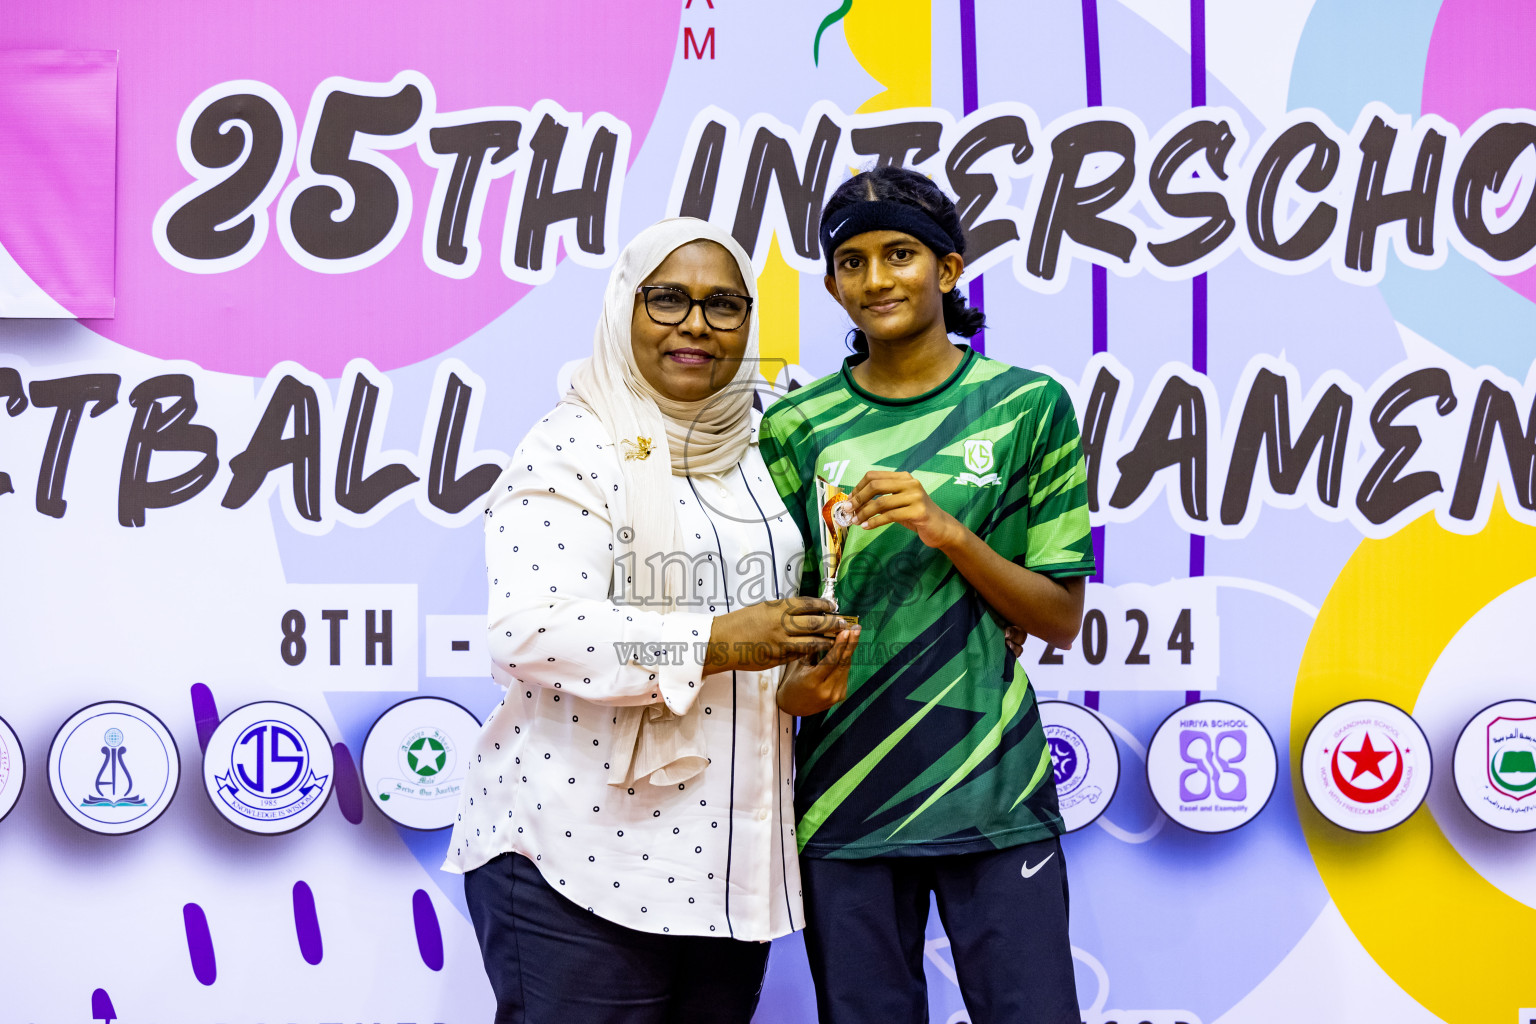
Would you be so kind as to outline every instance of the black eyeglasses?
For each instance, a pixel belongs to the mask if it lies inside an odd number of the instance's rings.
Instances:
[[[642,297],[648,316],[657,324],[669,326],[680,324],[689,317],[695,304],[702,307],[705,320],[714,329],[727,331],[739,329],[745,322],[753,302],[751,297],[732,293],[717,293],[696,300],[679,288],[665,285],[641,285],[636,291]]]

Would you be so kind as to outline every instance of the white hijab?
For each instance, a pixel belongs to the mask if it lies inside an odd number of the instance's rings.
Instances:
[[[752,378],[758,360],[758,317],[749,315],[746,349],[732,379],[711,397],[695,402],[677,401],[655,390],[641,374],[633,354],[630,329],[639,287],[677,248],[697,240],[713,241],[727,250],[735,260],[748,295],[756,300],[756,280],[749,256],[728,232],[698,218],[671,218],[645,229],[621,252],[611,274],[594,340],[594,354],[575,369],[565,401],[586,407],[599,419],[613,444],[619,447],[622,486],[610,503],[616,560],[633,553],[627,564],[641,570],[650,555],[684,550],[670,476],[722,474],[739,464],[752,437]],[[696,709],[678,717],[662,705],[618,708],[609,782],[619,786],[647,776],[655,784],[674,784],[695,776],[706,764]],[[636,587],[627,591],[616,578],[613,592],[620,600],[648,599],[648,607],[670,610],[683,585],[680,565],[672,559],[659,595],[649,593],[637,571]],[[625,458],[648,443],[650,454],[643,458]]]

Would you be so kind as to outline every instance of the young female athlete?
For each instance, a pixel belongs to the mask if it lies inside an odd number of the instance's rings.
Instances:
[[[923,935],[932,892],[951,943],[959,984],[973,1022],[1078,1022],[1068,930],[1067,887],[1051,761],[1031,687],[1004,643],[1009,625],[1068,647],[1081,627],[1084,581],[1093,563],[1079,432],[1070,400],[1056,381],[950,343],[949,333],[973,336],[984,320],[959,294],[965,240],[954,205],[932,181],[909,169],[886,167],[854,176],[833,194],[820,221],[828,290],[854,320],[854,353],[838,372],[795,391],[770,408],[762,427],[762,453],[808,545],[803,593],[819,593],[815,477],[849,490],[855,515],[843,547],[836,594],[841,612],[860,617],[861,639],[843,702],[802,720],[796,746],[796,808],[808,923],[807,945],[823,1023],[927,1021]]]

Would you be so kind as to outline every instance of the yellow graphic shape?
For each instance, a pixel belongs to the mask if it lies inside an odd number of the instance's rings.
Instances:
[[[1292,777],[1302,829],[1324,883],[1356,938],[1390,977],[1425,1008],[1450,1024],[1481,1024],[1506,1019],[1518,1007],[1531,1005],[1533,991],[1528,970],[1495,968],[1495,944],[1507,937],[1536,934],[1536,911],[1506,894],[1479,875],[1450,844],[1429,812],[1422,808],[1398,828],[1375,834],[1350,833],[1331,824],[1305,798],[1298,757],[1310,728],[1332,707],[1352,699],[1380,699],[1412,712],[1431,667],[1456,633],[1493,598],[1536,575],[1536,528],[1518,524],[1497,501],[1487,526],[1474,536],[1446,532],[1427,514],[1387,540],[1365,540],[1347,562],[1324,603],[1304,651],[1293,698],[1291,727]],[[1435,771],[1450,771],[1450,751],[1440,751]]]
[[[858,113],[931,106],[932,53],[931,0],[882,0],[879,4],[864,0],[855,3],[842,22],[846,41],[859,64],[885,89],[862,104]],[[760,318],[759,337],[763,376],[774,377],[782,363],[799,363],[800,306],[799,301],[799,276],[782,257],[775,234],[758,280]]]
[[[860,64],[884,89],[861,105],[856,112],[863,113],[930,106],[932,102],[932,20],[931,0],[857,0],[843,22],[845,38],[851,51]]]
[[[770,246],[764,266],[758,278],[759,340],[760,370],[765,379],[772,381],[785,366],[799,362],[799,333],[800,329],[799,274],[784,260],[775,233],[770,240]]]

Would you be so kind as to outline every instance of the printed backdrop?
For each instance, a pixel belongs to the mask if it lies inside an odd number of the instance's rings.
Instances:
[[[1027,646],[1022,661],[1041,695],[1096,709],[1117,743],[1121,776],[1094,823],[1068,837],[1074,950],[1086,1022],[1512,1022],[1536,1015],[1528,946],[1536,920],[1536,838],[1487,827],[1454,790],[1450,756],[1465,723],[1495,701],[1531,697],[1536,551],[1536,8],[1523,0],[1292,0],[1210,6],[1202,0],[851,0],[783,5],[721,0],[252,4],[56,0],[8,12],[0,52],[0,270],[14,319],[0,320],[0,719],[0,810],[0,915],[11,935],[0,983],[3,1021],[481,1021],[492,1007],[456,877],[439,872],[446,832],[399,827],[358,784],[363,745],[379,716],[408,696],[446,697],[482,719],[499,697],[484,667],[481,497],[529,424],[555,402],[562,367],[587,353],[608,267],[625,240],[660,216],[692,212],[732,229],[759,267],[764,353],[781,388],[836,368],[848,325],[823,290],[815,227],[822,201],[853,169],[894,160],[916,165],[960,197],[973,257],[965,286],[990,319],[978,348],[1066,381],[1084,424],[1100,567],[1076,650]],[[1300,746],[1329,708],[1369,697],[1413,713],[1435,758],[1426,804],[1397,829],[1360,836],[1324,820],[1300,788]],[[1148,744],[1161,722],[1199,698],[1231,702],[1265,724],[1280,762],[1273,797],[1242,829],[1211,834],[1169,822],[1148,788]],[[180,754],[180,785],[149,827],[120,836],[87,831],[55,804],[48,755],[62,724],[97,701],[128,702],[157,716]],[[286,701],[325,730],[309,765],[328,800],[306,827],[266,836],[232,828],[205,787],[202,752],[220,718],[253,701]],[[811,1021],[815,1010],[800,937],[775,944],[759,1021]],[[102,794],[149,749],[108,729],[70,768]],[[935,917],[926,952],[934,1020],[965,1021],[953,959]],[[448,763],[452,751],[420,729],[407,735],[410,772]]]

